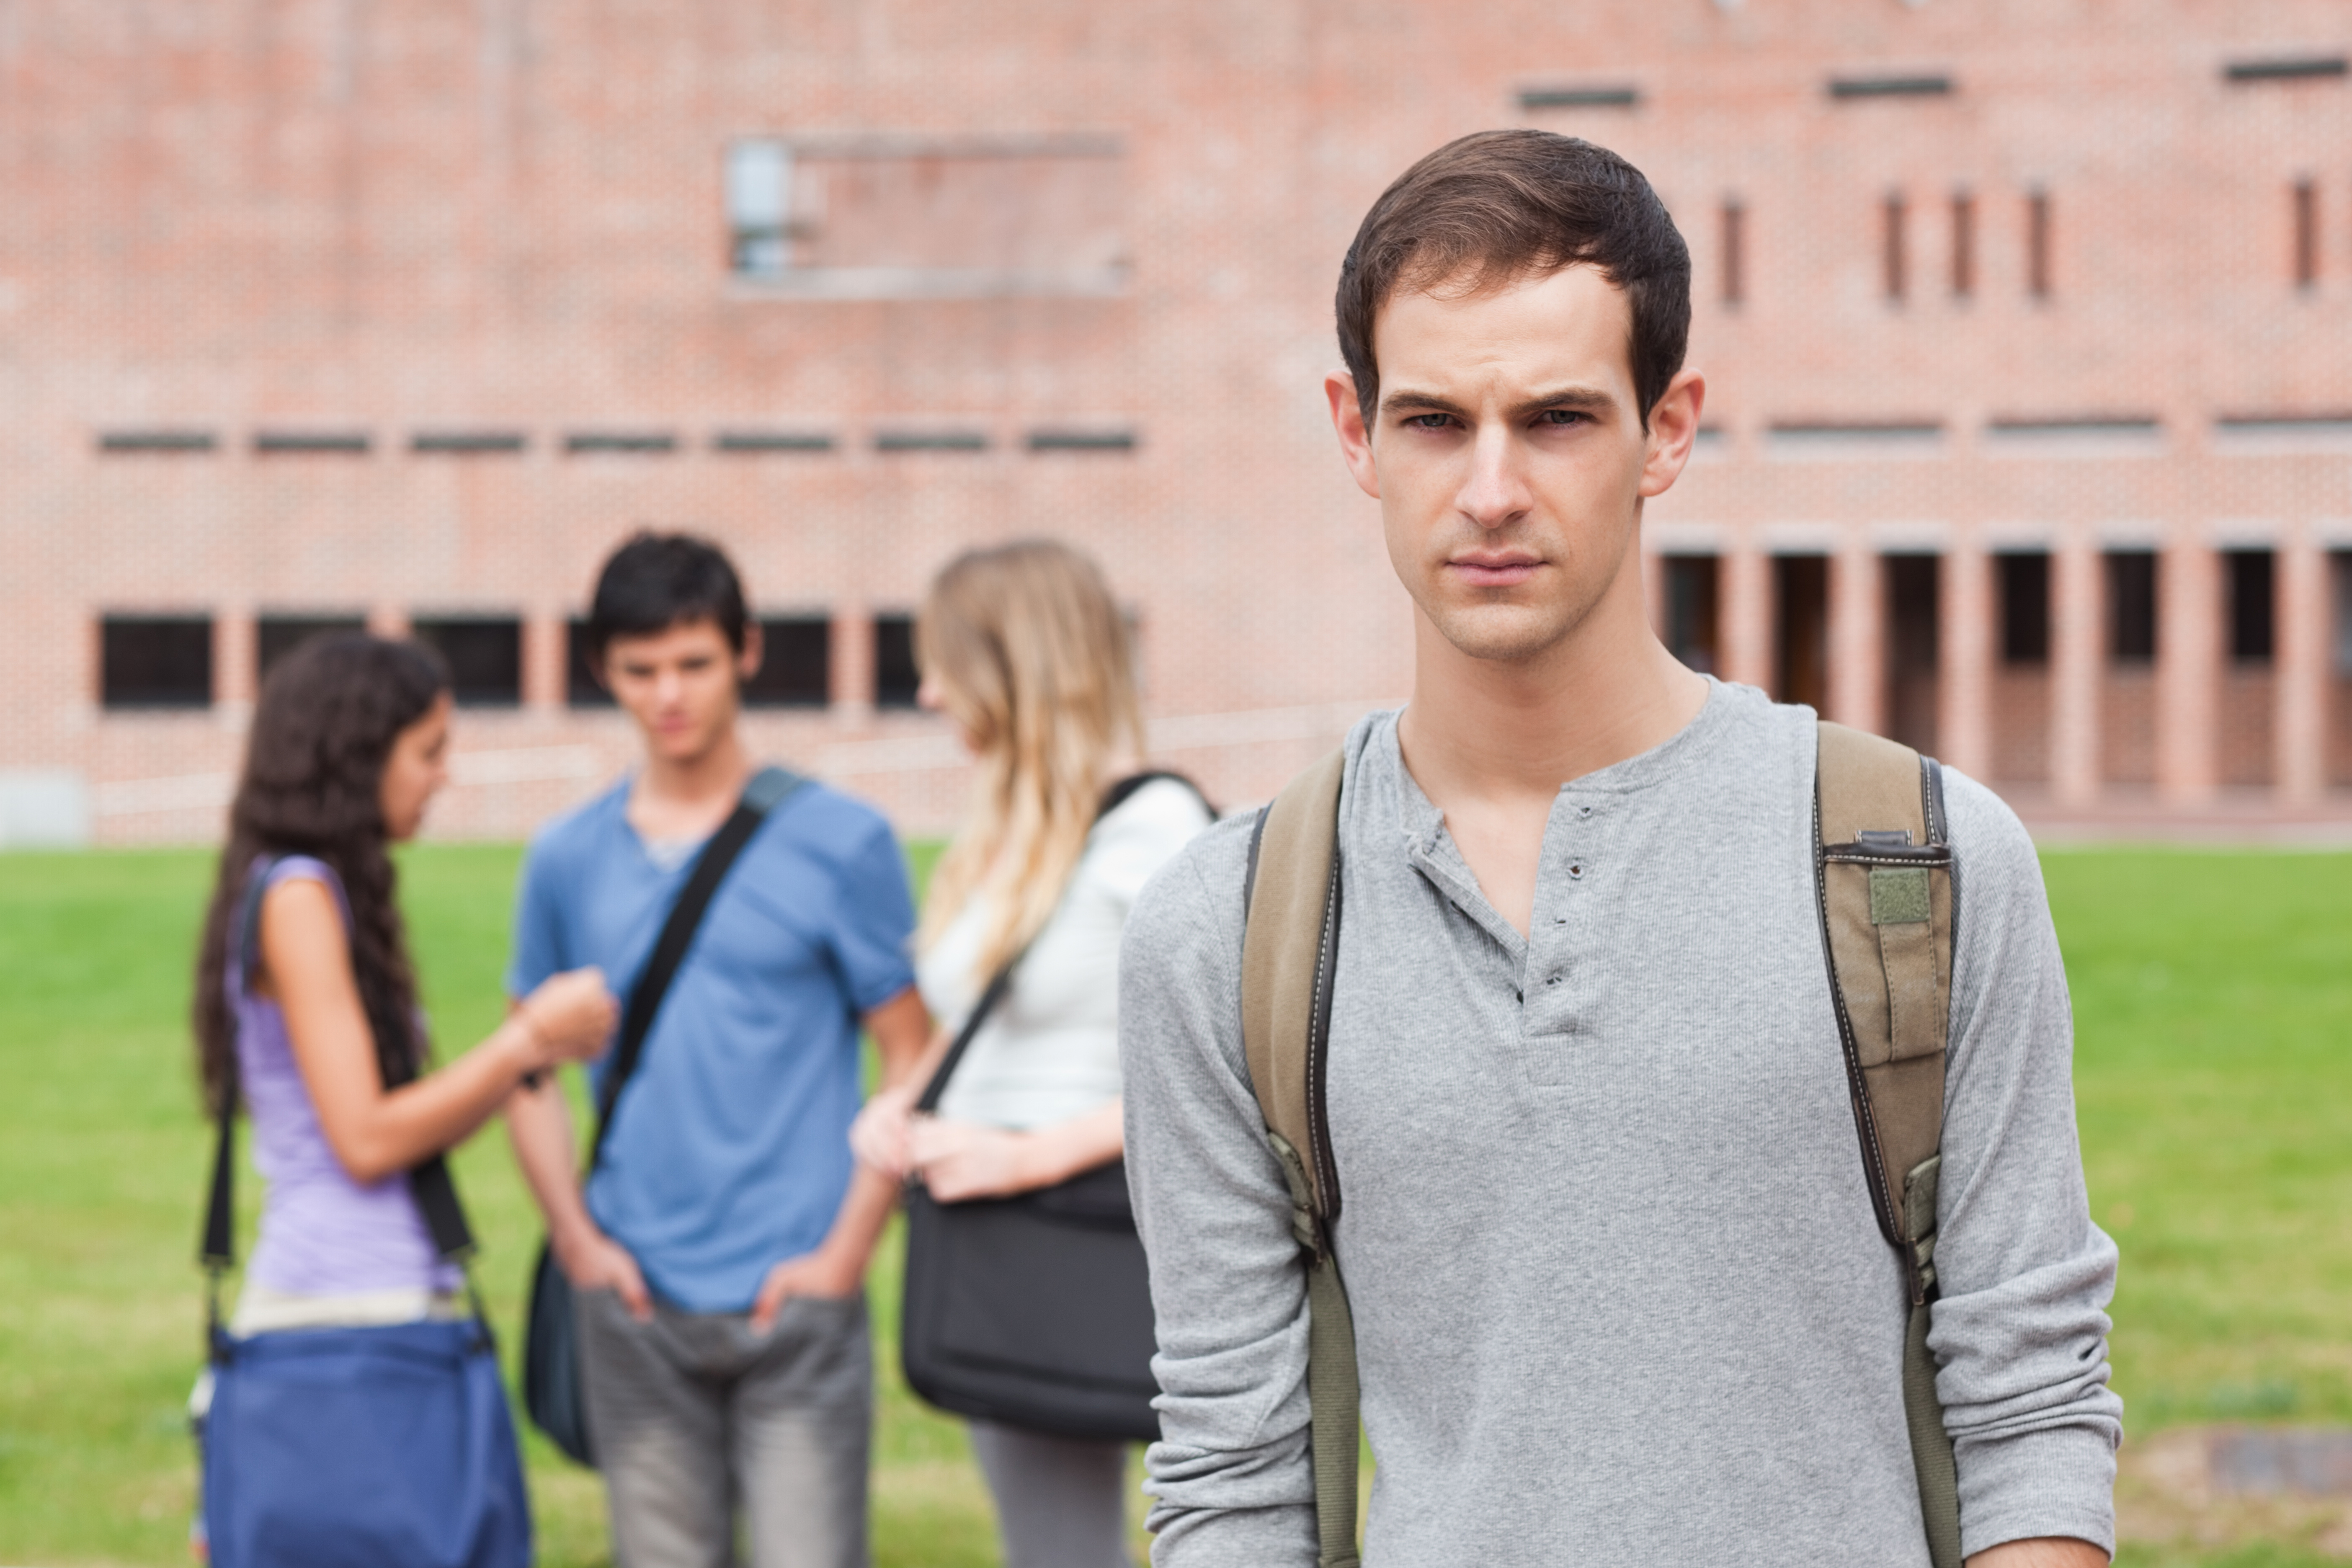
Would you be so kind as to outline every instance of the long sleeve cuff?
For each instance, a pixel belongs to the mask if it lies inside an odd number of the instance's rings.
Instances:
[[[2111,1421],[2098,1420],[1959,1439],[1956,1446],[1964,1557],[2011,1541],[2050,1537],[2083,1539],[2113,1554],[2115,1544],[2114,1486],[2117,1434]]]

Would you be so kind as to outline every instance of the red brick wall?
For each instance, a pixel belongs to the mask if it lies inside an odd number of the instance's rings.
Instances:
[[[2339,516],[2352,433],[2230,435],[2215,419],[2352,409],[2351,81],[2229,83],[2231,60],[2344,51],[2352,16],[2322,0],[1998,0],[1994,3],[1357,7],[1292,0],[1082,5],[1076,0],[639,0],[587,7],[509,0],[198,0],[147,8],[16,0],[0,34],[0,397],[6,398],[0,767],[72,767],[94,783],[105,838],[204,837],[241,731],[251,616],[268,610],[520,612],[529,622],[525,705],[465,719],[463,743],[490,753],[438,817],[441,831],[510,834],[624,763],[620,721],[561,707],[560,620],[579,608],[599,552],[639,523],[706,529],[736,551],[762,607],[839,616],[836,708],[757,721],[761,744],[864,788],[919,829],[952,817],[961,777],[932,721],[865,707],[864,617],[913,605],[931,571],[967,543],[1054,531],[1097,552],[1141,618],[1150,701],[1174,760],[1230,802],[1260,797],[1339,731],[1353,705],[1406,694],[1408,616],[1367,501],[1337,463],[1320,403],[1336,264],[1365,205],[1414,156],[1464,131],[1528,122],[1602,140],[1649,171],[1692,241],[1699,289],[1693,347],[1720,438],[1649,515],[1654,536],[1721,552],[1725,671],[1769,679],[1771,552],[1833,554],[1830,703],[1842,718],[1882,721],[1880,550],[1946,551],[1959,604],[1984,604],[1969,561],[2004,538],[2079,552],[2118,525],[2193,555],[2228,531],[2311,550]],[[720,171],[730,139],[761,135],[963,147],[1024,138],[1107,139],[1119,149],[1126,282],[1111,295],[857,300],[793,298],[730,279]],[[110,715],[97,708],[94,616],[106,609],[215,612],[223,702],[205,715]],[[2184,801],[2215,786],[2219,643],[2193,612],[2147,717],[2147,763],[2111,757],[2088,774],[2148,773]],[[1951,762],[1982,773],[2020,756],[1974,621],[1946,626],[1936,729]],[[2344,729],[2312,679],[2310,723],[2277,728],[2281,791],[2315,789]],[[99,433],[154,426],[215,431],[210,455],[99,456]],[[255,456],[250,437],[268,428],[365,430],[366,456]],[[2323,237],[2316,284],[2294,286],[2288,190],[2315,177]],[[828,432],[831,452],[734,457],[708,449],[715,432],[745,427]],[[520,431],[519,456],[414,454],[415,432]],[[568,456],[571,432],[675,433],[668,455]],[[1951,92],[1836,99],[1831,78],[1939,73]],[[1040,428],[1132,430],[1132,452],[1029,452]],[[1906,203],[1906,293],[1885,299],[1882,217],[1890,192]],[[2140,434],[2004,437],[2000,421],[2153,419]],[[1744,300],[1724,304],[1718,207],[1742,205]],[[1972,292],[1950,290],[1950,196],[1972,195]],[[1632,107],[1522,108],[1522,89],[1623,86]],[[2048,297],[2028,287],[2028,199],[2042,191],[2051,213]],[[879,452],[877,434],[978,431],[983,452]],[[1821,441],[1778,426],[1931,425],[1929,438]],[[2118,733],[2081,687],[2050,697],[2059,721]]]

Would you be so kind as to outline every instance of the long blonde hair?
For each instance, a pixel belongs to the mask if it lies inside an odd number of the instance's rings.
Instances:
[[[1057,542],[1035,539],[969,552],[949,564],[933,582],[916,626],[916,658],[944,708],[977,746],[979,773],[965,820],[935,870],[918,941],[926,949],[976,900],[990,910],[978,970],[986,975],[1021,950],[1049,920],[1083,851],[1110,763],[1124,751],[1141,755],[1144,735],[1126,625],[1096,563],[1081,552]]]

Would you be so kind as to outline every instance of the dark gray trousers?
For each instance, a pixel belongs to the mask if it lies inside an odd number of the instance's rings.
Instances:
[[[1125,1568],[1129,1562],[1126,1535],[1129,1444],[1062,1438],[980,1420],[968,1426],[972,1447],[995,1501],[1007,1568]]]
[[[610,1290],[579,1296],[582,1371],[588,1422],[607,1489],[614,1560],[619,1568],[731,1568],[738,1562],[736,1518],[740,1510],[753,1568],[866,1568],[867,1484],[873,1400],[870,1339],[865,1297],[788,1300],[769,1334],[754,1335],[744,1314],[691,1314],[658,1305],[651,1324],[633,1321]]]

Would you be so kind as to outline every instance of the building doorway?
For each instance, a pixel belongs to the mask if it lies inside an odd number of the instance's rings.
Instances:
[[[1829,559],[1822,555],[1783,555],[1774,557],[1775,655],[1773,671],[1773,696],[1777,701],[1807,704],[1820,713],[1826,709],[1828,669]]]
[[[1663,557],[1664,587],[1664,642],[1675,658],[1693,670],[1712,675],[1720,669],[1719,617],[1719,565],[1714,555],[1674,555]]]
[[[1998,781],[2047,783],[2050,773],[2050,735],[2051,556],[2044,551],[2020,551],[1993,556],[1999,658],[1992,676],[1991,728],[1992,776]]]

